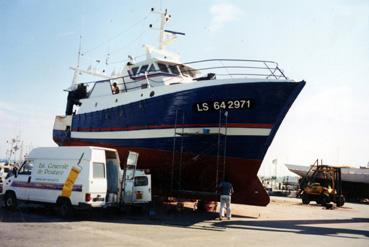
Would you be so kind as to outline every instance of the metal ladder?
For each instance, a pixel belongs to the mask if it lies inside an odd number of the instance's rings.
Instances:
[[[228,122],[228,114],[227,110],[224,114],[225,119],[222,127],[222,110],[219,111],[218,132],[216,133],[205,133],[205,130],[201,133],[185,133],[184,129],[185,117],[184,112],[182,115],[182,127],[178,128],[178,110],[176,110],[174,128],[173,144],[172,155],[171,180],[170,189],[172,193],[176,187],[179,190],[183,189],[182,186],[182,176],[183,162],[184,144],[183,140],[185,137],[198,136],[203,137],[211,135],[217,135],[218,137],[216,147],[217,147],[216,166],[216,174],[214,186],[214,191],[219,183],[219,182],[225,178],[226,164],[226,149]],[[176,159],[177,145],[179,148],[179,162],[177,168],[177,172],[178,176],[176,180],[177,182],[176,186],[174,182],[176,175]],[[196,154],[195,157],[199,157],[206,152]],[[177,140],[178,137],[181,137],[179,146]],[[222,144],[222,135],[223,136],[223,146]],[[180,128],[180,132],[176,130]],[[222,133],[222,129],[224,129],[224,133]],[[221,150],[222,145],[224,150]]]

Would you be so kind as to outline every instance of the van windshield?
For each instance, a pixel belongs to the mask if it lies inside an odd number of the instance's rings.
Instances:
[[[18,173],[19,174],[27,175],[31,174],[31,173],[33,166],[33,165],[31,161],[26,161],[21,167]]]

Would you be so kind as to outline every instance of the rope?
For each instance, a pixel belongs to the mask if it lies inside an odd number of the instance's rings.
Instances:
[[[129,31],[139,24],[146,20],[149,17],[150,13],[143,18],[138,21],[126,29],[122,31],[113,37],[100,43],[94,47],[89,49],[83,53],[85,54],[97,49],[98,48],[107,43],[112,41],[113,40],[117,39],[119,37],[123,34]]]
[[[135,44],[147,31],[147,29],[144,29],[137,37],[129,42],[130,43],[126,45],[116,49],[111,52],[112,53],[116,53],[114,52],[120,51],[124,49],[128,48]]]

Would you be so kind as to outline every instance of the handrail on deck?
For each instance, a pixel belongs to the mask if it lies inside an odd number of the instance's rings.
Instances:
[[[279,67],[277,62],[265,60],[234,59],[221,59],[217,58],[215,59],[207,59],[177,64],[180,68],[182,74],[194,71],[199,75],[197,78],[193,78],[194,80],[209,79],[209,74],[222,77],[243,78],[251,76],[268,79],[273,78],[277,80],[284,79],[289,80]],[[132,76],[130,73],[128,75],[109,78],[101,81],[116,81],[121,87],[121,92],[126,92],[142,88],[151,87],[151,82],[155,83],[157,82],[149,77],[146,71],[145,74]],[[160,70],[153,70],[152,73],[163,72]],[[202,74],[203,71],[209,71],[206,77],[206,73]],[[193,65],[200,65],[201,67],[197,68]],[[137,86],[129,87],[133,84],[138,84]],[[234,64],[224,64],[232,62]],[[119,79],[123,82],[118,82]],[[215,65],[211,63],[218,63]]]
[[[218,58],[214,59],[210,59],[200,60],[189,62],[184,63],[183,65],[190,65],[197,71],[201,71],[214,70],[225,69],[226,73],[220,75],[228,75],[232,77],[233,75],[242,76],[255,76],[268,78],[273,77],[278,80],[279,79],[288,79],[281,69],[279,67],[277,62],[266,60],[261,60],[239,59],[223,59]],[[214,66],[208,66],[200,68],[196,68],[192,65],[200,65],[204,64],[215,63],[221,64]],[[242,69],[247,70],[237,73],[231,73],[229,70],[231,69],[233,70],[238,69]],[[226,65],[223,63],[228,63],[230,62],[238,63],[235,65]],[[261,73],[256,73],[255,71],[266,71]],[[250,72],[250,70],[254,71],[255,72]]]

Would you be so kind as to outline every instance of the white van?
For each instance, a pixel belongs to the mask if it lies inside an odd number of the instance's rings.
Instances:
[[[127,160],[125,167],[122,183],[122,202],[127,205],[142,204],[150,203],[152,199],[151,192],[151,175],[147,174],[145,170],[140,170],[136,169],[138,157],[138,153],[130,151]]]
[[[3,182],[8,173],[12,168],[7,162],[0,162],[0,195],[4,194],[3,193]]]
[[[56,204],[59,212],[62,216],[68,216],[74,207],[86,208],[119,206],[122,201],[122,186],[124,183],[123,176],[123,172],[120,167],[120,161],[117,151],[113,149],[98,147],[82,146],[80,147],[49,147],[33,149],[19,170],[11,173],[4,182],[4,199],[6,208],[15,208],[18,200]],[[139,172],[136,173],[145,176]]]

